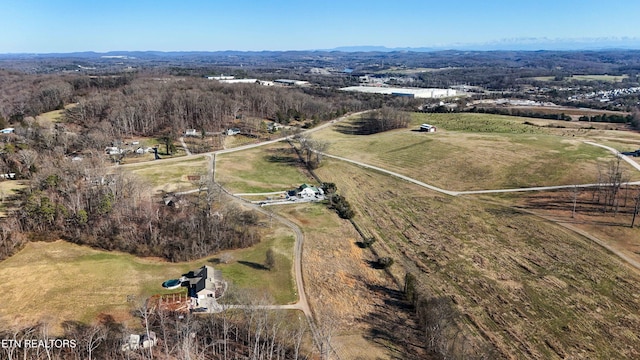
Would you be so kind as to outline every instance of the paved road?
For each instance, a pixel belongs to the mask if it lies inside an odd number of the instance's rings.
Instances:
[[[622,154],[617,150],[611,147],[593,142],[587,141],[585,141],[585,143],[591,145],[600,147],[606,149],[610,151],[614,154],[616,155],[624,161],[628,163],[637,170],[640,171],[640,164],[631,159],[627,156]]]
[[[592,183],[590,184],[562,185],[556,186],[535,187],[523,188],[502,189],[488,190],[478,190],[466,191],[454,192],[458,195],[480,194],[499,193],[517,192],[536,191],[542,191],[563,189],[576,188],[586,188],[602,186],[608,186],[612,184],[604,183]],[[629,182],[623,183],[620,185],[640,185],[640,180],[635,182]]]
[[[313,323],[313,317],[304,289],[304,283],[302,273],[302,253],[304,238],[302,231],[296,224],[281,216],[270,211],[264,209],[260,206],[247,201],[229,192],[225,189],[221,187],[223,191],[232,197],[235,201],[262,213],[290,228],[295,233],[294,254],[294,270],[298,295],[298,300],[296,303],[288,305],[272,305],[274,309],[297,309],[302,311],[310,322]]]

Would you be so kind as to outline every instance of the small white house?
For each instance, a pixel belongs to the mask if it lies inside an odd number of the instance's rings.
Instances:
[[[324,194],[323,190],[317,187],[306,184],[303,184],[297,189],[296,194],[298,197],[307,198],[311,198],[317,196],[323,195]]]
[[[273,123],[269,123],[267,126],[268,131],[273,132],[278,130],[283,127],[282,126],[282,125],[276,122],[271,122]]]
[[[111,155],[115,155],[120,154],[124,151],[121,149],[120,149],[117,147],[111,146],[113,147],[106,147],[105,150],[106,154]]]

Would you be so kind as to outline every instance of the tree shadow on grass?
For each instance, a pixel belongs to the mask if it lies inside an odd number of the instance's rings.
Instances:
[[[278,163],[287,165],[300,166],[301,162],[293,148],[287,148],[267,149],[266,152],[267,153],[264,157],[265,160],[271,163]]]
[[[370,267],[377,270],[382,270],[385,268],[383,264],[376,260],[366,260],[366,262],[369,266]]]
[[[412,306],[405,300],[403,292],[384,286],[366,283],[367,288],[376,298],[384,300],[375,306],[373,310],[366,315],[363,319],[370,327],[369,331],[365,336],[368,340],[376,343],[381,346],[386,347],[390,352],[393,359],[409,359],[407,358],[433,359],[437,358],[428,352],[424,345],[419,326],[414,322]]]
[[[348,124],[340,124],[335,126],[335,130],[341,133],[348,135],[371,135],[377,132],[371,130],[368,119],[361,120],[355,121]]]
[[[289,156],[270,155],[265,157],[268,162],[274,163],[278,163],[291,165],[295,165],[299,163],[299,161],[297,158]]]
[[[253,262],[252,262],[240,260],[237,262],[239,263],[257,270],[269,270],[266,266]]]

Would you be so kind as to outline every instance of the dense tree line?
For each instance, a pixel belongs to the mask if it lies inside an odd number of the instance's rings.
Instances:
[[[305,322],[294,323],[289,322],[273,313],[261,310],[228,311],[218,314],[206,315],[182,314],[160,309],[154,309],[145,304],[137,308],[137,316],[146,327],[142,329],[128,329],[108,315],[103,315],[97,323],[90,325],[73,321],[63,323],[63,334],[59,337],[51,336],[48,324],[43,324],[21,329],[12,329],[0,327],[0,338],[6,341],[0,351],[0,359],[53,359],[57,360],[78,359],[190,359],[222,360],[231,359],[255,359],[292,360],[309,358],[308,348],[303,347],[303,341],[307,333]],[[128,342],[130,334],[150,334],[153,332],[158,340],[154,347],[134,350],[123,350],[123,346]],[[25,341],[42,341],[51,346],[26,346]]]
[[[626,116],[615,114],[599,114],[601,115],[589,116],[585,115],[580,117],[578,121],[593,122],[616,123],[621,123],[626,124],[631,123],[634,118],[634,115],[626,115]]]
[[[422,284],[418,280],[414,274],[408,272],[405,277],[404,292],[406,299],[411,303],[424,337],[424,344],[428,351],[443,359],[499,359],[503,357],[493,346],[476,334],[471,333],[459,325],[465,322],[462,315],[450,298],[434,295]]]
[[[361,115],[359,120],[355,124],[353,128],[343,128],[343,132],[348,132],[360,135],[367,135],[407,127],[410,121],[409,114],[389,107],[380,108],[382,109],[367,112]]]
[[[344,92],[294,88],[268,87],[251,84],[221,84],[216,81],[192,77],[153,77],[148,74],[134,74],[90,76],[55,75],[36,76],[4,71],[0,75],[0,125],[29,125],[22,122],[26,119],[51,110],[62,109],[66,104],[74,103],[65,111],[65,119],[68,124],[77,125],[77,135],[92,138],[93,149],[109,145],[106,139],[114,140],[127,136],[158,136],[166,133],[178,135],[188,128],[213,132],[220,131],[247,118],[272,119],[285,124],[294,121],[311,124],[339,116],[349,111],[356,111],[368,108],[371,104],[368,98],[354,99]],[[97,131],[104,136],[95,136]]]
[[[74,89],[72,85],[61,77],[52,75],[46,76],[29,76],[19,73],[0,70],[0,121],[7,122],[18,122],[22,120],[27,116],[34,116],[41,113],[57,109],[61,109],[64,105],[72,101],[74,94]]]

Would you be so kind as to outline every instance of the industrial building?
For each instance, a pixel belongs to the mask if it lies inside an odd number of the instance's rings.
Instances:
[[[299,80],[283,79],[278,79],[274,80],[274,83],[281,85],[288,86],[304,86],[309,85],[308,81]]]
[[[221,80],[217,80],[221,83],[230,84],[236,84],[243,83],[254,84],[258,82],[258,80],[256,79],[225,79]]]
[[[439,98],[450,97],[458,95],[457,91],[453,89],[423,88],[404,88],[386,87],[364,86],[351,86],[339,89],[343,91],[361,92],[368,93],[387,94],[397,96],[404,96],[414,98]]]

